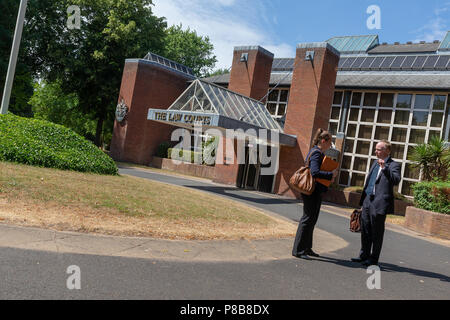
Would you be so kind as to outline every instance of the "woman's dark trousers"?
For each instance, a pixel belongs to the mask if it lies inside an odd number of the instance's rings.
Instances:
[[[314,228],[319,216],[321,204],[321,192],[317,188],[310,196],[302,194],[303,202],[303,215],[299,223],[299,224],[295,239],[292,253],[294,256],[302,254],[307,254],[308,250],[312,249],[313,235]]]

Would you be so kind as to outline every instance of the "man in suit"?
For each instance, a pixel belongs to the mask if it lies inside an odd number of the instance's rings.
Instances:
[[[361,250],[358,258],[350,259],[355,262],[361,262],[364,266],[374,265],[378,265],[378,262],[382,246],[385,227],[386,214],[394,212],[394,186],[399,184],[401,177],[401,169],[400,164],[391,159],[390,155],[391,149],[391,143],[385,140],[381,140],[376,146],[375,153],[378,159],[372,165],[361,196],[360,203],[362,207],[361,220]]]

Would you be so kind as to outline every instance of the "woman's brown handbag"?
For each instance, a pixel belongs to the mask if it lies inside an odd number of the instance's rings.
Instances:
[[[310,195],[314,192],[315,186],[315,181],[311,174],[309,166],[309,161],[310,157],[313,152],[312,151],[305,162],[306,166],[303,166],[295,172],[289,180],[289,184],[293,189],[306,195]]]
[[[350,231],[355,232],[361,232],[361,216],[362,210],[360,209],[355,209],[351,215],[350,220]]]

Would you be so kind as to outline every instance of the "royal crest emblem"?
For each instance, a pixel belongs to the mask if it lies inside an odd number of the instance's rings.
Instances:
[[[126,116],[128,111],[128,108],[123,99],[122,99],[120,103],[117,105],[115,113],[116,119],[118,122],[122,122]]]

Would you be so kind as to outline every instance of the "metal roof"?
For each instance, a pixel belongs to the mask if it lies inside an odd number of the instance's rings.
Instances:
[[[398,73],[394,74],[385,72],[338,72],[335,85],[336,87],[355,88],[373,88],[396,89],[407,89],[444,90],[450,90],[450,75],[442,73],[438,74],[418,74],[408,73],[404,74]]]
[[[341,53],[365,53],[372,48],[378,45],[379,43],[378,35],[367,35],[363,36],[353,36],[335,37],[331,38],[326,41],[339,51]]]
[[[399,44],[385,44],[379,45],[372,49],[368,51],[368,54],[387,54],[391,53],[395,54],[402,53],[432,53],[437,51],[441,42],[431,43],[421,43]]]
[[[407,72],[377,71],[338,71],[335,87],[374,88],[407,89],[423,89],[450,90],[450,75],[443,73],[432,73],[424,71],[414,73],[411,71]],[[284,73],[271,73],[270,84],[272,86],[278,84],[284,86],[290,86],[292,81],[292,74]],[[212,81],[219,84],[229,84],[229,73],[204,80],[208,81]],[[279,83],[280,79],[283,82]]]
[[[143,59],[146,60],[159,64],[166,67],[191,76],[195,76],[193,70],[181,64],[163,57],[153,53],[149,52]]]
[[[435,55],[398,55],[378,56],[344,57],[340,59],[338,66],[338,70],[346,70],[359,71],[361,70],[372,71],[376,70],[381,71],[421,71],[426,70],[443,71],[450,70],[450,55]]]

